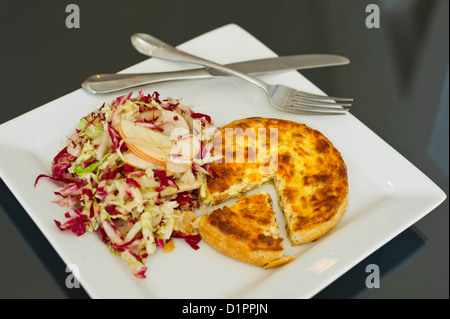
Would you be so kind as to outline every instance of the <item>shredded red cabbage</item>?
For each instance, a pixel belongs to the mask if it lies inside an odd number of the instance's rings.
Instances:
[[[162,186],[168,187],[169,185],[169,180],[165,171],[163,170],[154,170],[154,174],[159,180]]]
[[[88,223],[87,216],[85,215],[78,215],[80,216],[71,219],[66,222],[66,223],[62,224],[59,221],[55,220],[54,221],[56,225],[61,231],[70,230],[78,236],[79,236],[83,235],[86,231],[86,224]]]
[[[129,186],[131,186],[135,187],[139,189],[141,189],[141,185],[135,180],[132,178],[126,178],[126,181]]]
[[[181,208],[181,206],[183,206],[189,208],[195,209],[199,207],[199,204],[196,198],[196,197],[193,196],[193,191],[188,191],[184,192],[178,193],[176,198],[175,199]]]
[[[204,118],[210,125],[212,121],[210,116],[205,114],[193,112],[191,115],[192,118]]]
[[[69,195],[80,195],[81,193],[81,188],[85,185],[77,184],[79,183],[76,183],[72,184],[59,191],[53,193],[60,196],[65,197]]]
[[[164,240],[159,238],[155,238],[155,241],[156,245],[164,249],[164,244],[165,246]]]
[[[105,209],[108,214],[112,216],[117,215],[123,214],[120,211],[116,210],[116,206],[114,205],[107,205],[109,206],[105,206]]]
[[[199,234],[195,235],[189,235],[181,233],[175,231],[173,232],[172,233],[171,238],[182,238],[195,250],[199,249],[200,248],[197,244],[201,241],[201,237]]]
[[[73,180],[68,179],[59,177],[55,177],[44,174],[40,174],[36,179],[35,184],[34,182],[34,186],[35,188],[37,184],[40,179],[46,177],[44,178],[48,178],[56,182],[59,182],[67,184],[73,182]]]
[[[112,127],[110,123],[108,123],[108,132],[110,136],[113,143],[114,147],[116,150],[119,148],[121,139],[120,135],[117,131],[117,130]]]

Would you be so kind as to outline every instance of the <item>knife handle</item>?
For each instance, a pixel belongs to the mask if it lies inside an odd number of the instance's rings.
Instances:
[[[212,75],[203,69],[193,69],[189,70],[177,71],[170,72],[150,73],[128,74],[97,74],[89,77],[81,84],[82,88],[91,93],[109,93],[113,92],[138,86],[162,82],[169,81],[193,79],[199,79],[212,77]]]

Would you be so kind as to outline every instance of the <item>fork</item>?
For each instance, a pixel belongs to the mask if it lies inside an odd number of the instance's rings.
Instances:
[[[345,114],[348,110],[349,103],[340,103],[343,102],[350,102],[354,99],[311,94],[282,85],[271,85],[255,77],[237,71],[216,63],[190,54],[174,47],[150,35],[141,33],[136,33],[131,38],[131,42],[138,52],[150,56],[178,62],[185,62],[204,66],[207,71],[214,75],[217,71],[232,75],[246,80],[255,85],[264,91],[272,105],[281,111],[307,115],[332,115]]]

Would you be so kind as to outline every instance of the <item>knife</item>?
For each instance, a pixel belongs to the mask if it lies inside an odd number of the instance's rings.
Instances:
[[[226,74],[216,73],[212,74],[208,72],[203,68],[196,68],[187,70],[166,72],[150,73],[122,74],[97,74],[89,77],[82,83],[81,87],[91,93],[109,93],[137,86],[167,81],[209,78],[215,76],[221,76]],[[263,59],[227,64],[227,67],[252,75],[263,74],[291,70],[297,70],[349,64],[350,60],[342,56],[327,54],[308,54],[306,55],[297,55]]]

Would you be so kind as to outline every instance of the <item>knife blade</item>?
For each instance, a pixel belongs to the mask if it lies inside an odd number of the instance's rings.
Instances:
[[[126,74],[97,74],[89,77],[81,84],[82,88],[91,93],[97,94],[102,93],[109,93],[138,86],[162,82],[180,80],[209,78],[215,76],[221,76],[225,74],[216,73],[213,75],[202,68],[165,72]],[[252,75],[264,74],[292,70],[298,70],[349,64],[350,60],[340,55],[322,54],[307,54],[305,55],[296,55],[262,59],[226,64],[227,67]]]

